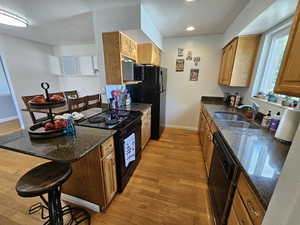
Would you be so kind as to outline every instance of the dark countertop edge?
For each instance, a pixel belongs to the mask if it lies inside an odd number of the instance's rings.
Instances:
[[[265,209],[266,211],[271,200],[268,201],[262,197],[257,188],[253,183],[247,172],[242,165],[239,160],[235,155],[229,144],[219,128],[213,116],[208,110],[208,112],[211,118],[214,122],[218,130],[226,144],[229,148],[230,152],[231,155],[238,164],[241,170],[240,172],[242,172],[245,176],[249,184],[252,188],[259,200]],[[201,99],[201,103],[205,106],[205,104],[220,105],[224,105],[224,103],[223,102],[209,101],[202,101]]]
[[[115,134],[118,131],[112,130],[112,134],[111,135],[107,135],[107,137],[95,144],[91,147],[90,148],[84,155],[82,154],[77,158],[76,159],[68,160],[57,160],[57,158],[53,157],[44,157],[43,155],[39,154],[34,154],[33,152],[29,152],[20,150],[15,150],[17,149],[7,147],[0,144],[0,148],[9,150],[13,151],[17,153],[28,155],[41,158],[48,160],[51,160],[60,163],[72,163],[78,161],[86,155],[95,149],[95,148],[103,143]]]

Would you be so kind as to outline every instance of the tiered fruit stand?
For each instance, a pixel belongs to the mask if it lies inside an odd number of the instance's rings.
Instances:
[[[48,90],[50,86],[47,82],[43,82],[42,84],[41,82],[41,87],[44,89],[46,98],[46,102],[44,103],[39,103],[31,101],[28,102],[30,107],[30,108],[39,109],[49,109],[49,114],[48,112],[49,120],[49,121],[37,123],[32,126],[28,129],[28,132],[31,138],[41,139],[55,137],[59,136],[64,135],[64,128],[48,130],[46,130],[44,126],[46,122],[51,122],[49,123],[55,124],[52,111],[53,107],[54,108],[65,106],[66,102],[65,100],[59,101],[51,101],[50,98]]]

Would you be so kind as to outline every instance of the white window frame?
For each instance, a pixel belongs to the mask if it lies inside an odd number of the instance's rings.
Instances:
[[[61,67],[62,75],[67,76],[96,76],[96,74],[98,71],[96,61],[96,56],[92,56],[88,55],[90,56],[61,56],[60,59],[60,65]],[[68,57],[74,60],[75,64],[73,65],[76,67],[75,70],[76,72],[72,74],[70,74],[66,73],[64,66],[63,59],[64,61],[64,57]],[[93,70],[91,73],[88,73],[84,72],[83,68],[81,68],[81,61],[79,60],[86,60],[88,57],[91,61],[91,66]]]
[[[275,38],[278,37],[282,36],[289,33],[292,23],[292,18],[288,19],[282,23],[272,28],[268,31],[263,34],[261,43],[262,43],[256,74],[251,94],[253,96],[257,95],[258,92],[265,90],[268,83],[272,77],[270,76],[266,76],[266,74],[270,74],[274,72],[275,67],[271,65],[270,59],[272,58],[272,54],[276,53],[275,52],[274,48],[277,46],[274,46]],[[264,93],[267,94],[269,93]]]

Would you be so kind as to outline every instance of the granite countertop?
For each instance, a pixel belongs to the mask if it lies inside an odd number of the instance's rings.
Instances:
[[[124,107],[125,110],[135,111],[139,111],[143,113],[146,110],[150,108],[151,108],[152,105],[151,104],[143,103],[131,103],[133,104]]]
[[[87,154],[94,149],[94,148],[102,143],[112,136],[113,136],[116,131],[93,128],[81,127],[76,126],[77,137],[70,137],[64,136],[53,138],[45,139],[43,140],[31,139],[28,134],[27,130],[23,130],[4,136],[0,136],[0,148],[43,158],[63,163],[70,163],[78,160]]]
[[[226,112],[237,112],[235,108],[230,108],[222,104],[213,101],[209,102],[203,102],[206,109],[214,121],[219,130],[232,151],[232,154],[240,165],[243,171],[248,178],[258,195],[266,209],[270,201],[280,174],[288,152],[290,145],[281,143],[274,138],[274,133],[262,128],[255,129],[247,128],[240,128],[234,127],[215,117],[215,112],[225,111]]]
[[[152,106],[151,104],[143,103],[130,103],[132,104],[128,105],[118,108],[122,110],[134,111],[138,111],[143,113],[144,111],[148,109]],[[103,108],[103,110],[107,110],[108,106],[106,104]]]

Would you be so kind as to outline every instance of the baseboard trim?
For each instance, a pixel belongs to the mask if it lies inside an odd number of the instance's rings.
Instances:
[[[95,212],[101,212],[100,207],[99,205],[95,204],[79,198],[63,193],[61,195],[61,199],[68,202],[78,205],[91,210]]]
[[[17,120],[19,118],[16,116],[11,116],[13,117],[8,117],[1,119],[0,118],[0,123],[6,122],[14,120]]]
[[[189,130],[194,131],[198,131],[198,127],[183,126],[179,125],[172,125],[168,124],[164,126],[167,128],[175,128]]]

